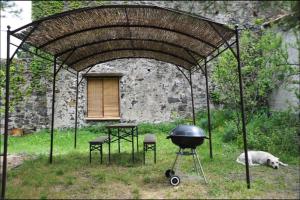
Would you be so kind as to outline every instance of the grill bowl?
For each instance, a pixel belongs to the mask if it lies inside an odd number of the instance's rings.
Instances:
[[[205,135],[204,130],[201,129],[195,126],[187,125],[180,125],[182,126],[177,126],[176,128],[172,130],[170,134],[167,138],[167,139],[171,138],[171,140],[173,143],[181,148],[190,148],[194,149],[198,146],[202,144],[207,137]]]

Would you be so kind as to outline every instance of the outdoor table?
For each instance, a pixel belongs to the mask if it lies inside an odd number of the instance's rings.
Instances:
[[[136,137],[137,153],[138,151],[138,128],[137,124],[123,123],[119,123],[117,124],[107,125],[106,128],[108,129],[108,133],[109,139],[108,138],[109,156],[109,162],[110,164],[111,155],[110,157],[111,147],[111,143],[118,141],[118,151],[120,154],[120,140],[123,140],[121,139],[128,141],[132,143],[132,162],[134,162],[134,137]],[[114,131],[112,130],[116,130],[116,134]]]

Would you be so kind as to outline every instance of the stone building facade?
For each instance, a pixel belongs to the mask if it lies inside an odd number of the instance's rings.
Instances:
[[[174,65],[158,61],[147,59],[123,59],[113,61],[95,66],[91,72],[109,73],[113,72],[122,73],[123,75],[120,81],[120,99],[121,121],[140,122],[160,122],[172,120],[180,116],[183,117],[191,116],[192,111],[190,89],[188,82],[181,73]],[[259,28],[255,23],[256,18],[272,19],[281,14],[282,10],[266,9],[262,8],[260,2],[247,1],[227,2],[195,1],[110,1],[103,4],[139,4],[154,5],[181,10],[200,15],[221,23],[232,25],[239,24],[245,27],[255,29]],[[23,128],[25,132],[29,132],[45,128],[49,128],[51,115],[51,108],[52,92],[51,83],[46,83],[48,87],[47,91],[34,94],[24,102],[20,102],[10,117],[11,124],[11,128],[16,127]],[[55,128],[74,127],[75,109],[76,76],[62,69],[57,78],[55,113]],[[203,75],[200,72],[193,75],[195,106],[196,110],[206,107],[205,80]],[[80,127],[91,123],[85,120],[87,107],[86,104],[86,92],[87,84],[84,78],[79,88],[79,98],[78,117]],[[285,100],[293,98],[294,105],[296,100],[292,93],[288,93],[289,98],[286,98],[287,94],[280,95],[283,90],[278,90],[272,97],[272,107],[284,108]],[[290,60],[298,62],[299,52],[289,48]],[[285,41],[293,40],[295,36],[283,32]]]

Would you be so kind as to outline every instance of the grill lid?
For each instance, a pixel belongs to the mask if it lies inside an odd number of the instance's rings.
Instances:
[[[182,136],[187,137],[202,137],[206,138],[204,130],[198,127],[189,125],[180,125],[173,129],[168,137]]]

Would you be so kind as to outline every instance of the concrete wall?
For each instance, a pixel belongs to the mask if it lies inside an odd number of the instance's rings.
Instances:
[[[299,75],[296,75],[289,78],[288,84],[284,84],[273,92],[270,97],[270,101],[271,107],[275,110],[285,110],[291,108],[291,109],[295,109],[295,105],[298,105],[298,109],[300,104],[299,100],[295,94],[295,90],[299,91],[299,83],[300,79]],[[288,62],[291,64],[298,64],[300,63],[300,59],[299,50],[295,47],[296,41],[296,37],[297,33],[299,38],[300,33],[299,31],[297,32],[278,30],[279,34],[283,35],[282,36],[283,41],[283,45],[287,46],[288,54]],[[294,67],[299,69],[300,67],[299,65],[293,65]]]

